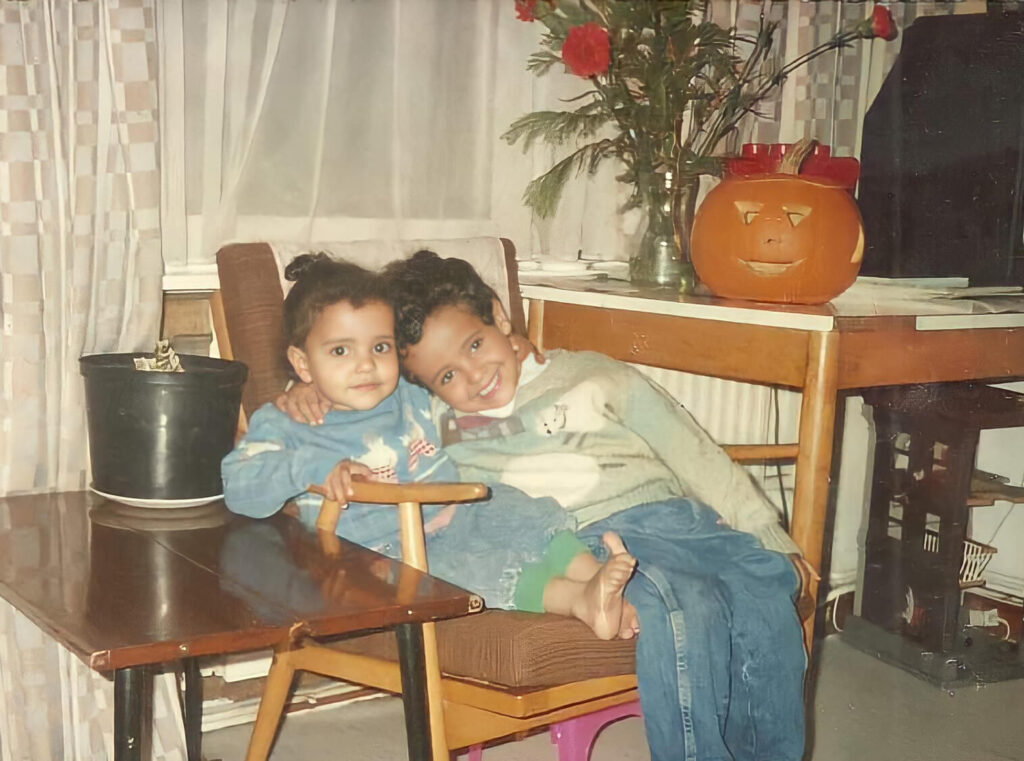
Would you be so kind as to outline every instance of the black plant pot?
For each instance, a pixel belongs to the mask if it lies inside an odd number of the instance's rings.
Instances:
[[[232,449],[237,426],[242,387],[248,372],[243,363],[190,355],[179,355],[185,373],[145,372],[134,370],[133,354],[100,354],[80,357],[80,372],[84,375],[93,488],[107,495],[138,500],[190,500],[215,497],[223,493],[219,462]]]

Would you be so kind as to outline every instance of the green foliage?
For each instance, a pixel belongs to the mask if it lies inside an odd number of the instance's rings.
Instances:
[[[614,141],[602,140],[585,145],[557,163],[549,171],[529,182],[524,197],[525,203],[536,211],[542,217],[550,216],[556,210],[564,186],[569,177],[578,175],[583,171],[593,174],[602,160],[617,153]]]
[[[511,145],[522,139],[524,152],[528,151],[536,140],[541,139],[554,144],[562,144],[573,138],[581,139],[593,137],[609,119],[609,115],[601,109],[599,101],[592,100],[573,111],[539,111],[531,113],[517,119],[503,136]]]
[[[706,3],[701,0],[538,0],[534,7],[535,18],[547,28],[538,51],[530,57],[526,67],[540,77],[563,62],[561,51],[570,29],[593,21],[608,33],[610,60],[607,71],[588,78],[589,86],[580,106],[564,111],[540,111],[518,118],[502,137],[511,144],[521,141],[526,151],[539,139],[555,145],[584,140],[575,152],[529,183],[523,201],[543,217],[554,213],[566,181],[584,171],[592,174],[604,159],[615,157],[625,166],[618,178],[634,187],[625,209],[656,199],[664,190],[664,174],[672,171],[678,182],[687,176],[720,171],[714,153],[723,139],[794,69],[815,56],[865,35],[863,30],[843,33],[782,67],[771,52],[777,24],[762,16],[756,36],[745,35],[706,20]]]

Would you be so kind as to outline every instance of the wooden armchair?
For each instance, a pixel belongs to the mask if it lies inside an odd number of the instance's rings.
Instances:
[[[470,760],[479,759],[483,743],[541,727],[552,726],[552,740],[558,744],[560,761],[585,761],[594,736],[602,725],[621,716],[639,714],[636,689],[634,640],[599,641],[582,622],[558,616],[510,611],[486,611],[480,614],[430,625],[424,634],[433,759],[448,759],[452,750],[470,747]],[[269,243],[245,243],[225,246],[217,254],[221,291],[212,298],[214,321],[222,356],[237,358],[249,365],[249,379],[243,391],[243,411],[247,415],[282,391],[287,380],[282,322],[281,264],[299,249],[276,255]],[[309,641],[282,643],[276,654],[248,755],[249,761],[266,758],[295,669],[304,669],[396,693],[401,691],[394,638],[378,634],[326,644]],[[515,326],[522,333],[525,327],[512,243],[496,239],[469,239],[461,241],[412,241],[401,244],[326,244],[320,247],[344,258],[372,267],[427,246],[443,256],[459,256],[470,261],[501,297]],[[422,569],[427,565],[417,503],[454,500],[452,496],[417,491],[431,486],[400,487],[360,484],[357,501],[402,503],[403,561]],[[739,459],[767,459],[763,449],[742,447]],[[334,525],[328,514],[323,525]],[[459,496],[470,500],[470,491]]]

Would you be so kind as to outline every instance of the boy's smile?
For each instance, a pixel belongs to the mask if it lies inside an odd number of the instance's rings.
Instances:
[[[288,350],[288,357],[300,378],[316,386],[321,394],[332,402],[335,409],[348,410],[369,410],[375,407],[395,390],[398,380],[398,360],[394,345],[393,309],[381,302],[367,302],[357,309],[346,301],[340,301],[323,309],[317,317],[302,348],[291,346]]]
[[[456,410],[464,412],[478,412],[503,407],[514,398],[519,378],[520,364],[508,338],[509,323],[503,312],[496,314],[496,325],[488,325],[468,309],[461,306],[445,306],[436,310],[424,321],[421,340],[407,349],[403,361],[407,370],[433,393]]]

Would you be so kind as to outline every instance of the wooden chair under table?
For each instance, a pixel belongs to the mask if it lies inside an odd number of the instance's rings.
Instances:
[[[561,761],[586,761],[593,738],[604,724],[624,715],[638,715],[635,669],[635,643],[631,640],[599,641],[582,622],[560,616],[499,610],[423,626],[433,759],[440,761],[458,749],[470,747],[472,761],[486,742],[549,726]],[[211,300],[221,355],[245,362],[249,367],[249,378],[243,391],[243,409],[246,416],[281,392],[287,381],[282,321],[281,253],[265,242],[227,245],[217,253],[220,290]],[[394,637],[373,634],[334,642],[319,642],[313,639],[284,642],[277,648],[247,757],[248,761],[266,758],[282,714],[295,670],[307,670],[394,693],[402,692]],[[469,260],[501,297],[518,332],[526,332],[512,243],[503,239],[483,238],[452,241],[411,241],[375,245],[371,242],[328,244],[311,247],[373,268],[422,248]],[[440,485],[391,485],[363,483],[357,487],[356,501],[398,504],[404,562],[423,570],[427,569],[419,504],[473,499],[480,485],[460,484],[452,494]],[[763,460],[780,451],[755,447],[738,447],[734,459]],[[325,525],[334,525],[329,514],[320,516]]]

